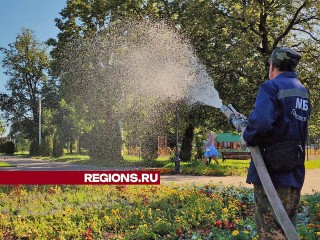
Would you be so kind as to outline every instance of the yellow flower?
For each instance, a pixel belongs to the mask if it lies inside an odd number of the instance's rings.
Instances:
[[[316,232],[316,235],[319,236],[320,236],[320,232]]]
[[[243,234],[249,234],[249,231],[247,230],[242,231],[245,233]]]
[[[222,210],[224,213],[228,213],[228,209],[227,208],[223,208]]]
[[[236,236],[239,235],[239,231],[238,230],[234,230],[232,233],[232,236]]]
[[[119,211],[118,209],[113,209],[111,210],[112,214],[116,215]]]
[[[106,215],[105,217],[104,215],[104,218],[107,223],[111,223],[111,218],[110,217]]]

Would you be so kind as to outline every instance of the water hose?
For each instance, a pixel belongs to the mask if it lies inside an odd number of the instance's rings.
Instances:
[[[285,233],[286,237],[290,240],[299,240],[299,237],[277,193],[266,167],[259,148],[258,145],[254,147],[249,147],[252,157],[254,163],[256,168],[263,187],[276,216],[280,225]],[[229,121],[239,132],[243,132],[247,125],[247,120],[244,116],[240,114],[229,104],[229,108],[223,105],[220,109],[227,117]]]

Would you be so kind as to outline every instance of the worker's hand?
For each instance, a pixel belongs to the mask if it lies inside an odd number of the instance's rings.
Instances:
[[[234,115],[238,118],[248,119],[246,117],[246,116],[241,113],[238,112]]]
[[[245,147],[248,146],[246,142],[243,137],[243,133],[242,132],[240,139],[240,143],[241,147]]]

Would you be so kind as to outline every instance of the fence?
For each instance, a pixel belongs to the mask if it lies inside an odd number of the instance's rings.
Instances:
[[[320,155],[319,152],[319,148],[315,147],[316,148],[307,148],[306,151],[306,160],[317,159],[319,159]]]
[[[306,149],[306,160],[317,159],[319,159],[320,157],[320,153],[319,148],[310,148]],[[130,155],[141,156],[141,148],[139,147],[124,147],[123,152],[126,155]],[[158,147],[158,155],[161,157],[169,156],[174,154],[175,149],[174,148],[164,147]],[[217,149],[220,157],[222,151],[227,151],[231,152],[236,151],[234,152],[241,151],[249,151],[249,149],[233,148],[228,148],[218,147]]]
[[[141,156],[141,148],[139,147],[124,147],[123,149],[123,153],[124,155],[128,155]],[[161,157],[169,156],[173,154],[174,154],[175,149],[174,148],[164,147],[158,147],[158,155]]]

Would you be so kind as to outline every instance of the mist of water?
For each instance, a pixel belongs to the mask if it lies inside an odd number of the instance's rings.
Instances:
[[[131,130],[146,134],[153,134],[161,128],[167,112],[172,112],[172,103],[182,100],[188,100],[191,104],[197,102],[214,107],[220,108],[222,103],[211,79],[204,66],[198,59],[188,41],[175,30],[160,22],[142,21],[144,22],[124,22],[112,25],[106,31],[89,38],[80,39],[70,42],[63,55],[60,68],[64,86],[67,91],[66,96],[70,96],[79,103],[79,107],[84,104],[88,107],[88,119],[95,120],[104,119],[112,127],[112,120],[121,121],[126,127],[131,126]],[[111,127],[108,134],[111,138],[115,128]]]
[[[197,102],[220,109],[222,105],[222,101],[219,96],[219,94],[215,88],[214,85],[212,78],[211,78],[206,70],[204,65],[201,63],[199,61],[195,56],[192,60],[193,65],[195,70],[196,70],[196,78],[193,85],[190,89],[188,98],[191,99],[191,102]]]
[[[174,101],[182,99],[188,99],[192,103],[197,102],[218,108],[222,105],[218,92],[215,90],[213,81],[208,74],[204,66],[195,55],[194,51],[190,45],[179,33],[162,22],[142,22],[138,23],[131,23],[125,27],[125,36],[121,33],[115,37],[116,41],[124,43],[118,49],[114,49],[111,65],[115,68],[122,72],[121,79],[122,91],[124,96],[154,98],[160,101],[170,99]]]

